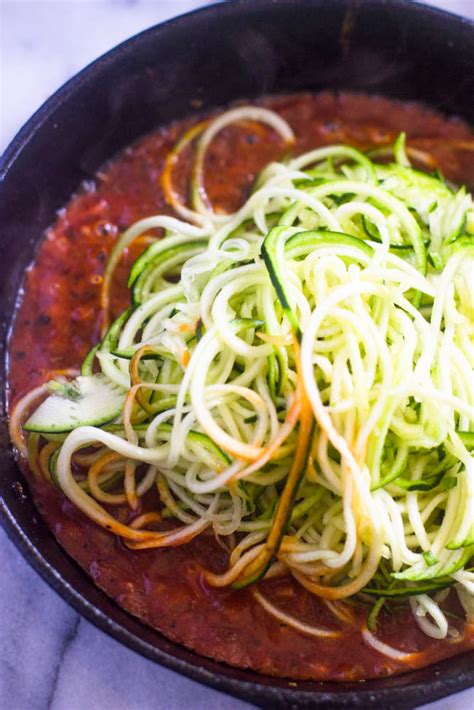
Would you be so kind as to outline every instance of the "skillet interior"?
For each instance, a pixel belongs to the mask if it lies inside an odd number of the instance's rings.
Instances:
[[[2,368],[0,385],[6,390],[4,346],[23,271],[32,258],[39,237],[81,181],[92,178],[99,165],[144,132],[196,110],[267,93],[333,88],[378,93],[407,100],[415,99],[474,123],[474,25],[458,18],[406,2],[376,0],[239,0],[199,11],[147,31],[98,60],[54,95],[20,132],[4,156],[0,176],[0,222],[3,231],[0,246],[0,282]],[[229,668],[202,658],[170,642],[121,610],[96,587],[63,551],[37,513],[8,448],[8,436],[3,415],[0,434],[1,495],[4,521],[10,536],[43,577],[82,614],[115,637],[146,656],[198,680],[261,704],[356,706],[363,707],[384,702],[387,707],[411,707],[474,684],[474,654],[467,654],[404,676],[361,684],[331,684],[299,683],[296,688],[283,681]]]

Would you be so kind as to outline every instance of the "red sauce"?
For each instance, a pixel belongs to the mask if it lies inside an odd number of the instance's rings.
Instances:
[[[385,676],[425,665],[474,647],[474,630],[459,625],[460,639],[439,641],[426,637],[415,624],[406,606],[379,618],[377,637],[403,652],[420,652],[408,661],[392,660],[367,646],[359,630],[367,610],[355,608],[355,623],[338,639],[320,639],[304,635],[277,621],[255,602],[249,591],[213,590],[204,583],[201,569],[225,570],[227,557],[211,536],[203,536],[182,548],[136,551],[129,551],[114,537],[88,520],[49,484],[39,483],[27,472],[37,506],[61,544],[103,590],[134,615],[172,639],[204,655],[238,666],[293,679],[346,680]],[[172,213],[163,198],[159,180],[166,155],[193,119],[171,125],[139,140],[100,171],[95,184],[79,192],[61,212],[40,246],[33,266],[28,270],[10,347],[10,392],[12,405],[33,386],[48,379],[51,372],[77,366],[100,336],[99,290],[107,256],[118,233],[138,219],[156,213]],[[297,137],[294,154],[321,145],[342,142],[365,148],[392,142],[402,129],[407,132],[411,145],[428,151],[448,178],[474,185],[474,152],[456,147],[455,142],[474,141],[473,131],[461,120],[448,119],[417,105],[360,95],[323,93],[266,99],[261,102],[280,113],[292,125]],[[206,163],[206,188],[215,207],[232,211],[243,201],[256,174],[268,161],[282,158],[282,143],[269,128],[248,126],[226,128],[213,141]],[[343,627],[322,602],[288,579],[263,582],[258,587],[276,606],[308,623],[335,629]],[[117,314],[127,305],[126,272],[143,245],[138,244],[124,257],[114,288],[112,310]],[[189,156],[184,156],[174,183],[185,194],[189,172]]]

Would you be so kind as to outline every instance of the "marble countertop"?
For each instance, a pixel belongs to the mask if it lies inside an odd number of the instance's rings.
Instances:
[[[242,710],[250,705],[186,679],[139,656],[110,638],[80,617],[31,569],[4,533],[0,530],[0,707],[7,710],[138,710],[218,707],[222,710]],[[19,128],[53,91],[92,60],[128,37],[152,25],[205,4],[202,0],[0,0],[0,152],[4,149]],[[474,707],[474,689],[427,706],[425,710],[466,710]],[[432,4],[474,18],[474,0],[432,0]]]

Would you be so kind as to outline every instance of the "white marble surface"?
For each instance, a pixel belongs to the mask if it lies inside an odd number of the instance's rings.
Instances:
[[[138,710],[218,707],[223,710],[241,710],[249,705],[197,684],[160,667],[128,650],[82,619],[51,590],[27,564],[4,533],[0,532],[0,709],[6,710]],[[4,149],[18,129],[53,91],[92,60],[126,38],[151,25],[205,4],[202,0],[0,0],[0,152]],[[474,689],[430,705],[429,710],[467,710],[474,707]],[[474,0],[431,0],[436,4],[457,13],[474,17]]]

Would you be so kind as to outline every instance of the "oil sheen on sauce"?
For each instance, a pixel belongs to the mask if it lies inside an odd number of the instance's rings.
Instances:
[[[114,537],[87,519],[50,485],[38,483],[26,471],[36,504],[60,543],[104,591],[125,609],[168,637],[202,654],[239,667],[294,679],[329,680],[355,680],[397,673],[424,666],[474,646],[474,630],[461,631],[460,639],[439,641],[426,637],[414,623],[407,608],[380,617],[378,638],[404,652],[416,652],[407,663],[385,657],[364,644],[359,627],[366,610],[354,607],[355,623],[345,628],[343,638],[328,639],[305,636],[279,622],[257,604],[248,590],[234,591],[209,588],[203,581],[202,569],[225,570],[227,555],[211,536],[203,536],[182,548],[130,551]],[[118,234],[138,219],[158,213],[172,213],[163,197],[159,181],[166,155],[185,130],[198,120],[198,116],[156,131],[138,141],[101,169],[94,185],[81,190],[60,213],[40,245],[34,264],[27,272],[10,347],[10,403],[63,369],[78,367],[92,345],[98,341],[100,328],[99,292],[107,256]],[[403,129],[413,146],[429,151],[447,178],[474,186],[474,153],[452,147],[454,141],[474,140],[473,131],[460,120],[449,119],[416,105],[360,95],[323,93],[318,95],[303,94],[265,99],[260,102],[281,114],[292,126],[297,137],[294,154],[325,144],[348,143],[363,148],[390,143]],[[269,128],[254,125],[226,127],[214,140],[206,161],[206,186],[213,205],[223,211],[234,210],[243,202],[257,172],[269,161],[283,158],[283,148],[278,138]],[[276,606],[306,622],[339,629],[339,622],[322,602],[287,578],[260,583],[260,589]],[[139,241],[125,254],[114,283],[112,309],[116,315],[128,304],[129,295],[125,286],[128,267],[144,247]],[[191,162],[185,153],[174,177],[175,186],[185,195]]]

